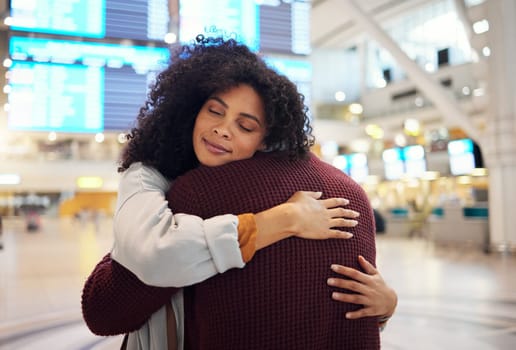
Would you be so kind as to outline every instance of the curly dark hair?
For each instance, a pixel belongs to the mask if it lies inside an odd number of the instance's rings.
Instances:
[[[292,159],[301,158],[307,153],[314,140],[303,96],[297,90],[296,86],[287,78],[269,67],[260,56],[250,51],[248,47],[232,39],[214,38],[206,38],[200,34],[193,44],[182,45],[172,50],[170,65],[157,76],[156,80],[150,91],[145,105],[141,107],[137,119],[137,126],[131,129],[127,136],[128,142],[121,156],[119,171],[124,171],[133,163],[138,161],[155,168],[169,179],[173,179],[198,165],[198,161],[194,153],[192,135],[196,117],[206,100],[215,93],[226,91],[240,84],[247,84],[253,88],[262,99],[264,104],[267,130],[264,142],[269,151],[285,151]]]

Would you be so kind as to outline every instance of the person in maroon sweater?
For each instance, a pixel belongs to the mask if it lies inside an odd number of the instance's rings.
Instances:
[[[375,261],[375,230],[373,213],[366,195],[360,186],[339,170],[310,154],[306,159],[290,162],[284,157],[258,153],[253,159],[236,162],[214,168],[201,167],[178,179],[171,190],[169,197],[172,210],[209,217],[226,210],[237,212],[258,211],[285,200],[295,190],[322,191],[325,196],[350,198],[350,208],[360,213],[360,225],[350,229],[354,236],[348,240],[330,240],[314,241],[290,238],[258,252],[244,269],[233,269],[184,290],[185,306],[185,349],[379,349],[379,336],[378,321],[376,317],[366,317],[355,320],[345,320],[345,314],[361,307],[350,303],[336,303],[331,297],[332,292],[339,289],[328,288],[327,280],[338,276],[329,268],[334,262],[360,270],[357,258],[360,254],[369,261]]]
[[[325,196],[344,196],[351,199],[350,207],[360,213],[360,224],[351,230],[354,235],[349,241],[334,240],[316,241],[290,238],[258,252],[244,269],[234,269],[196,285],[185,288],[185,349],[375,349],[379,347],[378,317],[368,317],[348,321],[345,315],[371,304],[370,286],[366,283],[354,283],[350,280],[340,280],[330,268],[334,263],[360,270],[358,255],[375,262],[375,234],[373,213],[367,198],[361,187],[340,171],[310,154],[306,159],[290,161],[280,154],[258,153],[254,158],[215,167],[200,167],[177,179],[170,190],[168,197],[171,210],[208,217],[229,211],[237,213],[258,211],[284,201],[293,190],[321,190]],[[91,310],[87,313],[97,315],[97,322],[118,327],[118,333],[135,329],[168,300],[174,289],[146,286],[120,265],[106,257],[89,279],[82,304]],[[335,303],[333,292],[357,298],[354,303]],[[328,288],[327,281],[331,278],[356,294],[349,294],[339,288]],[[360,280],[370,276],[355,273],[354,277]],[[102,298],[96,291],[102,290],[108,298]],[[113,310],[114,305],[119,305],[119,311]],[[368,315],[380,315],[370,310]]]

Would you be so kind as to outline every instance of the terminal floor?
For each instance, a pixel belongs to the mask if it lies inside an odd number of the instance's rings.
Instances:
[[[473,247],[437,247],[426,239],[379,236],[377,241],[378,253],[377,263],[384,277],[398,292],[399,302],[396,313],[382,334],[382,350],[414,349],[419,350],[464,349],[473,350],[516,349],[516,259],[515,255],[485,254]],[[80,307],[80,296],[83,283],[97,261],[109,250],[112,240],[110,220],[95,222],[49,219],[43,219],[40,232],[26,232],[23,220],[4,219],[3,248],[0,252],[0,349],[108,350],[119,349],[121,337],[104,338],[93,336],[82,322]]]

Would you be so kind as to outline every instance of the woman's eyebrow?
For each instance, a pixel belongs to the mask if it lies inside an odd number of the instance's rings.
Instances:
[[[259,118],[251,114],[245,113],[238,113],[241,115],[247,118],[254,120],[258,125],[262,126],[262,124]],[[218,102],[224,106],[225,108],[229,108],[229,107],[226,102],[219,97],[217,96],[213,96],[208,99],[212,99]]]
[[[212,96],[208,99],[212,99],[217,101],[221,104],[226,108],[230,107],[219,97],[217,96]]]

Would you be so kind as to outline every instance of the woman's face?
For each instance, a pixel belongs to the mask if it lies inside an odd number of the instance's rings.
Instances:
[[[194,151],[200,163],[206,166],[219,166],[233,161],[245,159],[252,157],[256,151],[264,148],[263,142],[266,134],[265,115],[262,99],[250,85],[241,84],[221,93],[215,93],[205,102],[197,116],[193,131],[193,143]]]

